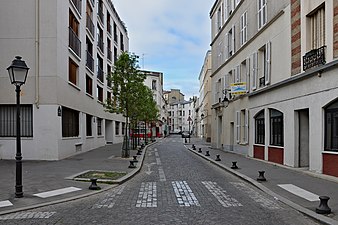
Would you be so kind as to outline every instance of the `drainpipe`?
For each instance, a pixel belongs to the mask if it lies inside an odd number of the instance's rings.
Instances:
[[[40,70],[39,66],[40,56],[39,52],[40,48],[40,26],[39,22],[40,18],[40,11],[39,13],[40,7],[40,0],[35,0],[36,11],[35,18],[35,72],[36,70],[35,79],[35,106],[39,109],[39,86]]]

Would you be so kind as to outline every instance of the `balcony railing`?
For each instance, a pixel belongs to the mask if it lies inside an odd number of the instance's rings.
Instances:
[[[98,9],[98,13],[99,19],[100,19],[102,24],[103,24],[104,18],[104,16],[102,6],[99,6]]]
[[[87,55],[86,53],[86,65],[93,73],[94,71],[94,60],[91,54],[87,51],[86,50]]]
[[[107,49],[107,56],[108,60],[112,61],[112,52],[108,47]]]
[[[94,8],[95,6],[95,0],[90,0],[91,3]]]
[[[69,46],[80,58],[81,56],[81,42],[77,35],[70,26],[69,28]]]
[[[94,37],[95,27],[91,17],[89,14],[87,14],[86,19],[86,27],[87,27],[89,31],[92,36],[93,37]]]
[[[97,74],[97,78],[103,83],[104,72],[103,71],[101,67],[99,65],[98,67]]]
[[[72,0],[73,4],[81,16],[82,10],[82,0]]]
[[[306,53],[303,57],[303,70],[305,71],[314,67],[318,67],[318,66],[326,64],[325,54],[326,46],[323,46],[317,49],[314,49]]]
[[[98,43],[97,44],[102,53],[104,53],[104,44],[103,40],[100,36],[99,34],[98,39]]]

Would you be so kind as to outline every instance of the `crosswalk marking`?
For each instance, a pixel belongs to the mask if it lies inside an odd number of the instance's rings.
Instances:
[[[236,182],[229,182],[238,189],[246,193],[248,197],[249,197],[261,205],[261,206],[272,210],[281,209],[281,207],[275,202],[262,195],[258,192],[251,188],[246,185],[247,184]]]
[[[196,206],[200,206],[200,205],[197,199],[189,186],[186,181],[173,181],[172,184],[177,200],[177,201],[180,206],[184,206],[189,207],[194,205]]]
[[[244,206],[240,203],[234,198],[227,194],[227,192],[223,189],[215,182],[208,181],[204,181],[203,184],[208,190],[218,201],[224,207],[235,207]]]
[[[45,192],[35,194],[33,195],[41,198],[46,198],[55,196],[64,194],[68,193],[82,190],[82,189],[74,187],[69,187],[67,188],[59,189],[51,191]]]
[[[157,207],[157,189],[156,182],[142,182],[137,201],[136,206],[136,207],[147,208],[152,208]]]
[[[319,196],[315,194],[301,188],[292,184],[279,184],[278,186],[282,188],[287,191],[291,192],[293,194],[303,198],[309,201],[319,201]]]
[[[15,213],[4,215],[5,216],[0,216],[0,220],[13,220],[30,219],[47,219],[54,215],[57,212],[17,212],[19,213]]]
[[[6,207],[14,205],[8,200],[4,201],[0,201],[0,209],[2,207]]]
[[[104,197],[104,199],[94,205],[92,208],[93,209],[108,208],[112,208],[115,204],[117,199],[116,198],[117,195],[121,195],[123,191],[126,186],[124,185],[120,186],[119,186],[111,191],[112,192],[107,193]]]
[[[159,167],[158,172],[159,170],[159,175],[161,183],[162,182],[166,181],[166,177],[164,171],[162,167]]]

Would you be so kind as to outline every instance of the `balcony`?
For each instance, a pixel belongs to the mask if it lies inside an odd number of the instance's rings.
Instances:
[[[91,17],[89,14],[87,14],[86,19],[86,27],[87,27],[89,31],[92,36],[93,37],[94,37],[95,27]]]
[[[94,60],[91,54],[87,51],[86,52],[86,65],[93,73],[94,71]]]
[[[112,52],[108,47],[107,49],[107,59],[111,61],[112,63]]]
[[[98,80],[99,80],[103,83],[104,72],[103,71],[101,67],[99,66],[98,65],[97,76]]]
[[[100,36],[99,34],[98,39],[98,43],[97,44],[102,53],[104,54],[104,44],[103,40]]]
[[[98,11],[98,16],[102,24],[105,22],[103,22],[104,20],[104,16],[102,6],[99,6]]]
[[[81,58],[81,42],[77,35],[70,26],[69,29],[69,46],[77,55],[78,56]]]
[[[82,10],[82,0],[71,0],[73,4],[81,16]]]
[[[326,46],[323,46],[317,49],[314,49],[306,53],[303,57],[303,70],[306,71],[306,70],[326,64],[325,54],[326,50]]]

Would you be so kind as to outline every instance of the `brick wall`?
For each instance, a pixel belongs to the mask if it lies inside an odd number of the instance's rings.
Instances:
[[[334,58],[337,58],[338,56],[338,1],[336,0],[334,0],[333,3],[333,25],[334,29],[333,36],[333,50]]]
[[[301,19],[300,15],[301,7],[300,0],[291,0],[291,75],[293,75],[297,74],[301,72]]]

